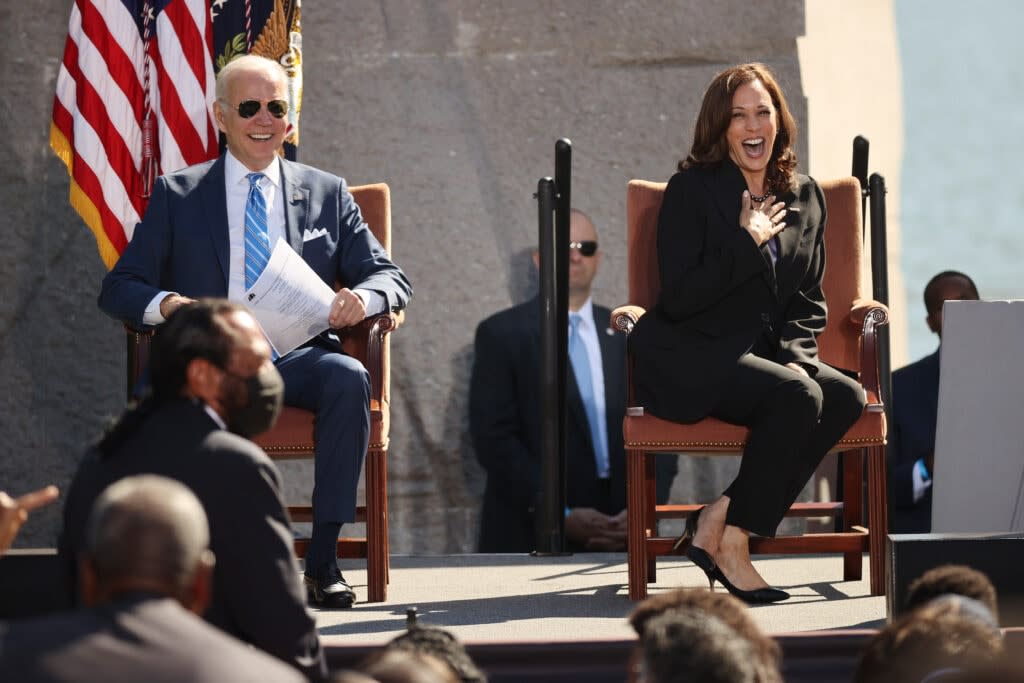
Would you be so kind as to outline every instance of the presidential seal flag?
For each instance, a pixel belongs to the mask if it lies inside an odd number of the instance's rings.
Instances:
[[[51,146],[67,167],[70,177],[70,202],[95,236],[100,255],[108,268],[116,262],[144,212],[155,176],[217,157],[221,147],[212,111],[215,94],[215,73],[235,56],[252,53],[280,61],[289,73],[291,131],[286,141],[287,156],[294,158],[298,140],[298,120],[302,93],[300,0],[75,0],[71,13],[67,41],[57,80],[50,134]]]

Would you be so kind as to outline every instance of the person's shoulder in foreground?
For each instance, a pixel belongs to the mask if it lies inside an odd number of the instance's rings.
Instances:
[[[306,680],[299,672],[259,650],[253,649],[204,622],[199,616],[209,602],[215,557],[209,548],[209,531],[203,507],[194,494],[180,482],[154,475],[129,476],[109,486],[96,501],[88,517],[79,573],[83,609],[0,627],[0,670],[13,681],[65,681],[115,683],[144,680],[159,683],[189,680],[198,683],[229,681],[261,681],[291,683]]]

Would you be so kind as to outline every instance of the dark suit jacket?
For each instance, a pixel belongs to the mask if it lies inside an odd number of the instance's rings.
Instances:
[[[821,283],[825,266],[824,233],[826,214],[823,193],[811,178],[797,174],[797,189],[776,197],[787,204],[786,228],[779,236],[778,262],[773,265],[766,245],[759,248],[746,230],[739,226],[740,197],[747,186],[736,164],[727,161],[711,169],[690,168],[673,175],[666,188],[658,225],[658,251],[661,291],[656,306],[639,320],[629,339],[634,360],[633,380],[639,403],[658,417],[686,423],[698,421],[710,413],[738,358],[749,350],[779,363],[799,362],[813,375],[817,361],[816,335],[825,328],[826,308]]]
[[[529,552],[535,548],[534,505],[540,489],[539,332],[538,303],[536,299],[498,313],[480,323],[476,331],[474,360],[470,390],[470,426],[477,458],[488,474],[482,512],[480,552]],[[567,503],[569,507],[595,507],[607,514],[616,514],[625,508],[625,466],[622,425],[625,409],[625,336],[606,333],[611,311],[595,304],[593,312],[602,354],[610,471],[611,504],[600,505],[600,487],[589,426],[573,373],[568,373],[567,406]],[[671,460],[659,483],[662,487],[660,500],[666,499],[676,461]]]
[[[890,532],[895,533],[929,533],[931,528],[932,492],[930,486],[916,504],[913,499],[912,473],[915,463],[934,451],[937,422],[937,408],[939,385],[940,356],[938,351],[894,372],[892,376],[892,421],[889,427],[888,442],[888,455],[890,498]]]
[[[202,503],[209,520],[211,549],[216,555],[212,602],[205,616],[209,622],[314,676],[326,671],[314,620],[306,608],[305,597],[293,552],[289,521],[280,493],[280,476],[275,465],[256,444],[219,428],[199,404],[181,398],[157,409],[109,456],[103,457],[95,447],[87,453],[72,482],[66,499],[59,551],[75,586],[76,559],[84,543],[85,523],[94,500],[110,483],[134,474],[151,473],[172,478],[188,486]]]
[[[299,672],[213,628],[169,598],[138,594],[124,597],[103,606],[26,621],[0,624],[0,673],[5,681],[32,683],[63,683],[67,681],[86,683],[179,683],[227,683],[232,682],[300,683],[306,680]]]
[[[223,157],[157,178],[147,211],[117,263],[103,280],[98,306],[114,318],[142,327],[144,309],[162,289],[191,297],[226,297],[229,266],[229,242]],[[286,236],[290,245],[330,287],[341,281],[345,286],[377,291],[386,298],[388,311],[405,308],[412,290],[403,273],[390,260],[365,224],[343,178],[300,164],[281,159],[281,199],[284,203]],[[306,231],[325,229],[324,236],[304,241]]]

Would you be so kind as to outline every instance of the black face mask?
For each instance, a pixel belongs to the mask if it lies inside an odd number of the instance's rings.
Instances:
[[[266,362],[256,374],[248,377],[241,377],[225,371],[232,378],[244,384],[244,395],[240,392],[231,392],[222,402],[227,413],[224,418],[229,430],[243,437],[252,437],[268,430],[273,426],[280,412],[283,400],[284,384],[279,372],[273,365]]]

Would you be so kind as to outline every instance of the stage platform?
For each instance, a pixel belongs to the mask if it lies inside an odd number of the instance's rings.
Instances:
[[[366,603],[365,565],[342,562],[343,571],[360,600],[350,611],[315,611],[319,630],[329,645],[371,645],[383,643],[404,630],[406,609],[416,606],[421,622],[448,628],[466,642],[617,640],[634,637],[626,619],[635,604],[627,598],[627,570],[624,554],[609,553],[546,557],[519,555],[393,556],[387,603]],[[752,617],[769,635],[824,630],[877,628],[885,624],[885,596],[870,596],[866,554],[862,581],[842,582],[842,557],[838,556],[757,556],[755,564],[769,583],[789,591],[793,596],[786,602],[750,608]],[[651,595],[680,587],[707,587],[703,573],[688,560],[666,557],[658,560],[658,582],[650,586]]]
[[[332,669],[351,666],[376,647],[404,631],[407,609],[415,606],[420,623],[447,628],[464,642],[475,661],[487,671],[491,682],[558,681],[623,682],[635,635],[626,620],[635,604],[628,599],[625,555],[608,553],[547,557],[514,555],[393,556],[387,602],[381,603],[358,602],[351,610],[314,611]],[[866,555],[862,581],[842,582],[842,556],[757,556],[756,565],[769,582],[793,594],[787,602],[750,608],[752,618],[782,645],[786,682],[849,682],[862,645],[885,621],[885,596],[870,596]],[[688,560],[665,557],[658,561],[658,582],[649,586],[652,595],[679,587],[707,587],[703,573]],[[360,562],[342,562],[343,570],[361,601],[366,595],[365,568]]]

